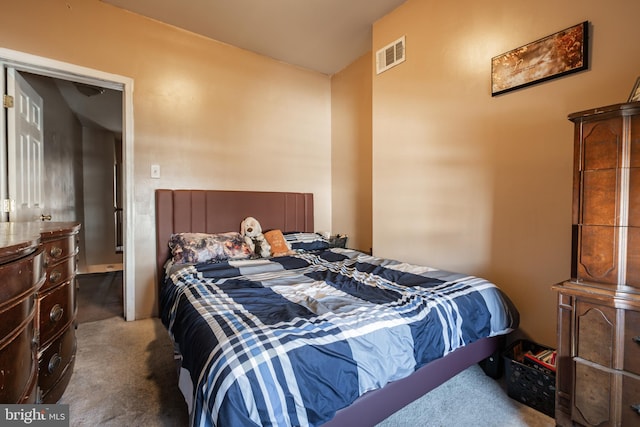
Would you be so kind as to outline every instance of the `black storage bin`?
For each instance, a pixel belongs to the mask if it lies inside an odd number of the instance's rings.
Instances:
[[[540,366],[530,366],[524,363],[524,354],[529,351],[534,354],[544,350],[553,350],[553,349],[525,340],[518,340],[511,344],[505,351],[503,355],[504,362],[508,396],[551,417],[555,417],[555,394],[556,390],[555,383],[555,372]]]

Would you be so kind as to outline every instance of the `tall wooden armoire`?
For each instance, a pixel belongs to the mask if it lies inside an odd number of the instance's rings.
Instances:
[[[603,107],[571,114],[568,119],[575,123],[572,227],[573,231],[571,279],[553,286],[558,293],[558,351],[556,385],[556,421],[558,426],[640,426],[640,101]]]

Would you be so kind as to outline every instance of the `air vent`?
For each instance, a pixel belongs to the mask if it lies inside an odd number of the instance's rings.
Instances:
[[[377,75],[405,61],[405,35],[381,49],[376,52],[376,65]]]

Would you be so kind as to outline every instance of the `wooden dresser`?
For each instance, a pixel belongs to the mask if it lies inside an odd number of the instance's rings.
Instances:
[[[573,234],[571,279],[552,287],[558,292],[558,351],[556,385],[556,423],[560,426],[640,426],[640,102],[603,107],[573,114],[568,117],[575,124],[573,198]]]
[[[81,225],[73,223],[0,223],[0,403],[54,403],[59,399],[67,386],[72,373],[76,350],[75,329],[75,286],[76,260],[78,251],[77,236]]]
[[[75,361],[76,345],[75,331],[76,303],[76,283],[75,279],[77,264],[79,224],[43,223],[41,229],[41,243],[43,251],[46,280],[38,292],[39,318],[39,375],[38,382],[42,403],[55,403],[62,395],[70,379]]]

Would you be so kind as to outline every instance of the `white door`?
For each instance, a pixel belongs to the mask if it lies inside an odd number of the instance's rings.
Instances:
[[[43,142],[43,99],[14,68],[6,68],[7,93],[13,100],[13,106],[7,107],[8,179],[8,197],[10,204],[9,221],[34,221],[42,219],[43,197],[42,191],[44,175]]]

